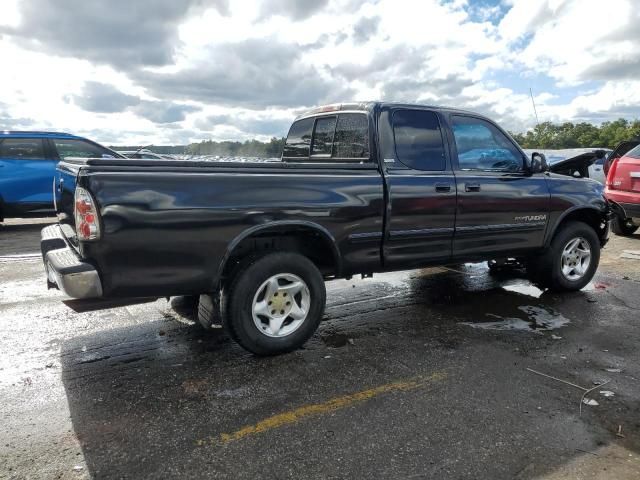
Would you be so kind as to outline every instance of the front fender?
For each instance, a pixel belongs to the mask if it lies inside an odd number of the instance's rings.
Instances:
[[[603,246],[606,241],[608,230],[608,224],[611,208],[606,200],[601,207],[580,205],[573,207],[562,213],[553,225],[548,228],[544,244],[545,248],[549,246],[555,234],[564,222],[572,219],[585,222],[595,227]],[[600,224],[604,224],[604,228],[600,228]],[[597,219],[598,225],[592,220]]]

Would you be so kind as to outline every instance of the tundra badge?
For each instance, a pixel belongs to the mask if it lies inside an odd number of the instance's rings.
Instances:
[[[521,222],[535,222],[546,221],[547,217],[546,213],[541,215],[529,215],[513,217],[516,223]]]

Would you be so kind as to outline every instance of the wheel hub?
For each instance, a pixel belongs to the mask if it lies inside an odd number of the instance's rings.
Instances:
[[[254,322],[259,331],[265,335],[272,337],[283,337],[289,335],[299,328],[306,319],[310,308],[311,298],[308,286],[301,278],[294,274],[284,273],[274,275],[265,281],[258,289],[254,297],[252,307],[252,314]]]
[[[291,298],[287,292],[278,291],[268,298],[268,305],[270,308],[270,313],[276,316],[283,315],[287,315],[291,309]]]
[[[568,241],[563,250],[561,261],[561,269],[563,276],[569,280],[574,281],[580,280],[587,272],[591,262],[591,248],[589,242],[581,236]]]

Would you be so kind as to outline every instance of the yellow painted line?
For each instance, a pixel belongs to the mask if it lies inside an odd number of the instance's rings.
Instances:
[[[383,385],[351,394],[333,398],[323,403],[302,406],[292,410],[269,417],[255,424],[246,426],[232,433],[223,433],[218,436],[196,441],[196,445],[222,445],[284,426],[297,423],[310,416],[315,416],[338,410],[373,398],[382,394],[398,391],[406,391],[415,389],[428,384],[444,380],[447,374],[443,372],[436,372],[426,377],[417,377],[403,381],[396,382]]]

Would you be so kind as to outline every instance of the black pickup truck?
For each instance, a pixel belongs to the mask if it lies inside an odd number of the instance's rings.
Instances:
[[[460,262],[520,258],[535,281],[549,289],[571,291],[584,287],[593,276],[608,235],[608,206],[599,182],[550,173],[543,155],[527,156],[506,132],[486,117],[457,109],[385,103],[358,103],[324,107],[303,114],[291,125],[281,161],[248,163],[119,159],[70,159],[60,163],[54,185],[59,224],[43,229],[41,246],[49,284],[60,288],[73,298],[200,296],[199,321],[209,327],[225,326],[236,341],[255,354],[274,354],[298,348],[314,333],[322,317],[326,296],[324,280]]]

